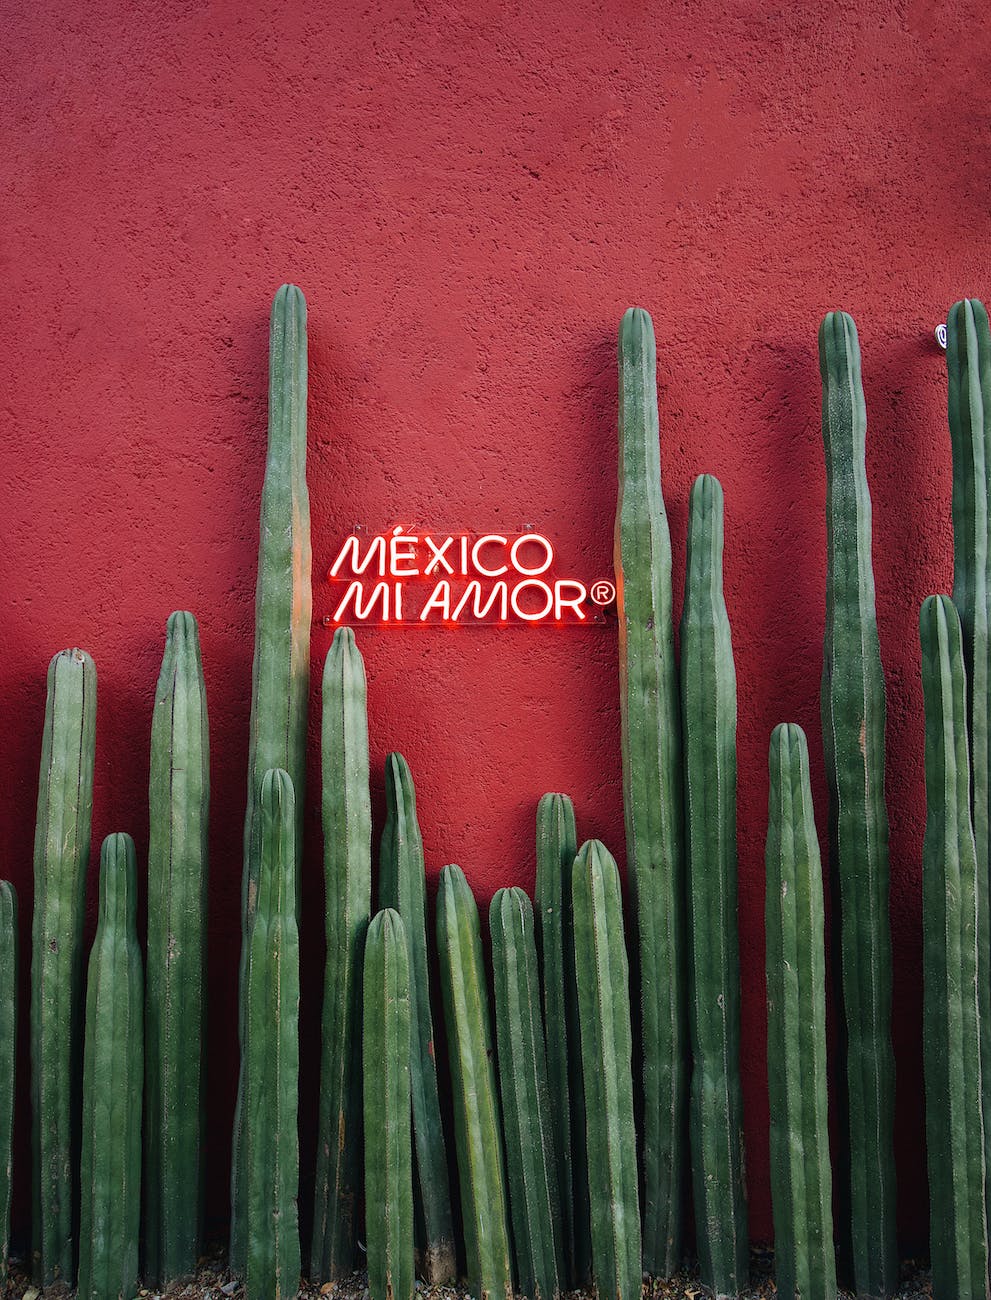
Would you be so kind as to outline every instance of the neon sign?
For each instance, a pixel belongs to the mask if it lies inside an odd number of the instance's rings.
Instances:
[[[334,611],[322,619],[325,626],[356,622],[415,625],[460,625],[486,623],[577,623],[602,622],[601,610],[615,600],[615,586],[605,579],[589,585],[576,579],[553,576],[555,553],[551,540],[536,532],[517,534],[488,533],[480,535],[406,532],[400,524],[386,533],[363,539],[355,532],[345,539],[326,575],[336,599]]]

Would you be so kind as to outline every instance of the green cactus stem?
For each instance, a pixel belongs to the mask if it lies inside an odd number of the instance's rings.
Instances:
[[[489,911],[500,1088],[518,1294],[534,1300],[556,1300],[561,1291],[564,1266],[554,1161],[553,1138],[532,907],[522,888],[497,890]]]
[[[771,738],[765,911],[771,1173],[777,1294],[784,1300],[837,1300],[832,1211],[832,1177],[828,1139],[823,882],[810,785],[808,750],[804,731],[794,723],[776,726]]]
[[[980,1002],[981,1062],[986,1169],[991,1180],[991,516],[991,331],[986,310],[979,300],[964,300],[953,304],[947,319],[948,411],[953,463],[952,507],[954,546],[953,600],[962,626],[967,681],[972,793],[971,807],[977,857],[978,990]]]
[[[86,874],[89,861],[94,761],[97,681],[93,660],[81,649],[68,649],[54,656],[49,667],[34,851],[34,906],[32,931],[31,1016],[31,1087],[33,1118],[33,1239],[37,1281],[42,1285],[73,1283],[75,1246],[73,1231],[76,1179],[72,1154],[78,1137],[79,1108],[78,1071],[82,1054],[82,937]]]
[[[196,1272],[203,1202],[201,1148],[203,1139],[202,1090],[206,984],[205,943],[208,853],[209,747],[206,699],[197,624],[190,612],[175,612],[168,619],[164,656],[153,711],[149,795],[148,905],[148,951],[146,981],[145,1196],[144,1225],[146,1279],[161,1287]]]
[[[359,1207],[361,1196],[361,1033],[360,988],[363,950],[371,908],[371,822],[365,673],[362,659],[350,628],[338,628],[327,656],[323,677],[322,750],[322,806],[324,842],[326,953],[322,1026],[322,1050],[311,1274],[313,1281],[338,1280],[355,1267]]]
[[[537,809],[535,911],[542,986],[549,1092],[558,1206],[567,1278],[574,1286],[583,1286],[591,1279],[591,1250],[585,1122],[572,914],[572,872],[577,849],[575,818],[571,800],[564,794],[548,793],[541,798]]]
[[[970,810],[970,776],[966,715],[966,677],[960,618],[948,596],[933,596],[923,603],[920,620],[926,728],[925,752],[927,815],[923,849],[924,1054],[928,1167],[932,1211],[930,1233],[934,1300],[989,1297],[981,1068],[977,856]]]
[[[853,319],[841,311],[827,314],[818,333],[823,396],[822,427],[827,473],[827,558],[826,619],[821,700],[826,772],[830,795],[830,846],[832,869],[839,888],[841,961],[845,1038],[847,1136],[844,1145],[850,1154],[848,1216],[855,1286],[859,1297],[890,1297],[898,1285],[894,1143],[894,1064],[890,1033],[892,971],[889,908],[888,824],[884,794],[885,689],[880,655],[871,554],[871,507],[865,467],[866,411],[861,381],[859,344]]]
[[[412,1042],[411,1075],[414,1134],[416,1149],[418,1216],[423,1222],[423,1240],[419,1254],[420,1269],[429,1286],[451,1284],[456,1277],[456,1258],[446,1150],[439,1101],[426,938],[425,867],[422,840],[417,818],[414,783],[407,763],[401,753],[388,754],[385,765],[386,821],[381,843],[379,885],[381,906],[395,909],[402,916],[409,953],[412,1005]]]
[[[268,448],[261,502],[259,555],[255,607],[255,632],[242,887],[242,945],[239,976],[239,1027],[243,1043],[244,997],[248,939],[257,898],[258,836],[255,824],[258,791],[263,774],[271,768],[288,771],[296,793],[296,863],[302,860],[302,824],[305,783],[307,717],[310,672],[309,648],[312,613],[310,520],[306,473],[307,342],[305,298],[296,286],[285,284],[277,291],[271,308],[270,339]],[[231,1256],[234,1267],[244,1270],[244,1216],[240,1196],[242,1126],[241,1083],[235,1115],[232,1162]],[[294,894],[299,908],[298,881]]]
[[[573,866],[573,904],[575,959],[580,1015],[591,1209],[592,1263],[596,1291],[601,1300],[640,1300],[642,1275],[641,1232],[633,1106],[632,1059],[628,960],[625,946],[620,881],[615,860],[598,840],[584,843]]]
[[[298,1085],[299,942],[294,893],[297,876],[295,798],[291,779],[286,771],[276,769],[263,775],[258,798],[259,863],[258,896],[250,933],[246,993],[244,1100],[250,1123],[245,1124],[246,1300],[288,1300],[298,1294],[301,1267],[297,1203],[299,1178]]]
[[[457,1157],[460,1175],[463,1224],[469,1290],[472,1300],[512,1300],[513,1288],[502,1143],[492,1055],[492,1036],[477,907],[470,887],[460,867],[449,865],[441,870],[437,909],[437,928],[440,969],[452,1079]]]
[[[409,956],[403,922],[398,912],[388,908],[375,915],[368,929],[364,957],[363,988],[363,1067],[367,1247],[370,1300],[410,1300],[414,1293],[414,1260],[410,1058],[411,1050],[411,1006]]]
[[[136,932],[137,879],[134,843],[128,834],[112,834],[104,841],[101,856],[99,917],[88,969],[82,1120],[79,1279],[79,1300],[131,1300],[137,1293],[141,1173],[141,1144],[144,992],[141,955]]]
[[[13,885],[0,880],[0,1289],[7,1283],[12,1185],[12,1149],[16,1064],[18,950],[18,909],[16,892]]]
[[[736,782],[736,682],[729,621],[723,596],[723,495],[718,479],[703,474],[694,483],[690,499],[686,589],[681,631],[681,659],[689,884],[690,986],[689,1020],[693,1060],[690,1118],[696,1232],[702,1279],[719,1297],[736,1296],[747,1281],[749,1264],[740,1055],[740,984],[737,921]]]
[[[619,336],[619,498],[615,532],[624,797],[627,855],[636,898],[639,942],[643,1076],[644,1266],[651,1275],[670,1276],[681,1263],[683,1178],[685,1168],[687,1077],[683,814],[680,710],[672,610],[670,537],[662,493],[656,384],[656,353],[652,320],[646,311],[633,307],[623,316]]]

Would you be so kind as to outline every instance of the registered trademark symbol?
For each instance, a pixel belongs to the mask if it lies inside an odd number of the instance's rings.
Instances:
[[[600,580],[593,584],[590,590],[590,599],[597,605],[603,607],[612,604],[616,598],[616,590],[614,585],[606,580]]]

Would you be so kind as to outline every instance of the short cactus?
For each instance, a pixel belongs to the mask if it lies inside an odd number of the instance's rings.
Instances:
[[[13,884],[0,880],[0,1289],[7,1281],[13,1161],[12,1149],[16,1064],[18,946],[18,917],[17,896]]]

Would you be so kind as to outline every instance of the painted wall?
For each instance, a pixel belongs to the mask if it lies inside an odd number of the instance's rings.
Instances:
[[[47,660],[63,646],[80,644],[96,657],[100,687],[94,840],[126,828],[145,846],[149,724],[166,618],[178,606],[200,617],[213,746],[209,1168],[211,1213],[223,1216],[236,1049],[234,1003],[258,507],[264,457],[268,302],[283,279],[302,285],[310,307],[309,473],[317,576],[352,526],[546,532],[557,546],[560,570],[591,580],[609,574],[616,487],[616,324],[632,302],[653,312],[659,341],[663,460],[680,609],[688,486],[702,469],[722,478],[727,502],[726,580],[739,676],[739,829],[744,1068],[752,1232],[770,1235],[762,929],[767,737],[778,720],[798,720],[809,732],[820,828],[826,811],[817,704],[824,597],[824,491],[815,336],[822,313],[840,305],[857,318],[863,342],[880,626],[888,686],[900,1207],[909,1243],[926,1233],[920,1049],[920,846],[924,818],[917,609],[923,595],[951,584],[945,371],[932,331],[955,297],[988,294],[988,29],[978,0],[763,4],[763,0],[632,2],[281,4],[10,0],[0,70],[6,187],[3,215],[3,617],[0,621],[0,868],[20,888],[26,977],[32,841]],[[378,822],[385,753],[402,749],[416,777],[430,875],[458,860],[484,901],[501,882],[533,883],[535,802],[547,789],[571,792],[581,827],[623,854],[615,629],[364,630]],[[322,907],[317,810],[311,798],[305,883],[304,1130],[312,1139]],[[20,1099],[18,1221],[27,1213],[27,1092]],[[312,638],[315,683],[331,634],[318,624]],[[329,589],[317,582],[315,614],[329,613]]]

